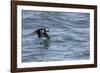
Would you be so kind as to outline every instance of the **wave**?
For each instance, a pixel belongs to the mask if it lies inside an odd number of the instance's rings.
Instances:
[[[69,60],[73,60],[78,59],[76,60],[85,59],[89,59],[90,55],[89,51],[90,41],[89,37],[90,31],[90,15],[89,13],[85,13],[69,12],[59,12],[41,11],[36,11],[26,10],[22,10],[22,62],[30,62],[47,61],[56,61]],[[49,40],[42,40],[38,39],[37,35],[33,36],[32,33],[34,31],[40,28],[47,28],[51,31],[47,33],[49,35],[51,39]]]

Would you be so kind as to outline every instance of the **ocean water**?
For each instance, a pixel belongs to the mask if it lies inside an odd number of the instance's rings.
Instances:
[[[69,12],[59,12],[41,11],[23,10],[22,11],[22,62],[40,62],[55,61],[59,61],[76,60],[85,60],[90,58],[90,38],[88,37],[90,37],[89,33],[90,35],[90,14],[88,13]],[[48,28],[49,30],[48,34],[50,37],[50,39],[48,40],[39,39],[36,35],[31,34],[36,30],[41,28]]]

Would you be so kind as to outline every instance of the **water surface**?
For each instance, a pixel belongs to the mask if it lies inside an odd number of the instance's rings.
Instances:
[[[82,60],[89,59],[90,57],[90,49],[89,49],[90,44],[89,40],[90,42],[89,34],[90,34],[89,30],[90,26],[90,14],[88,13],[69,12],[59,12],[41,11],[36,11],[26,10],[22,10],[22,62],[38,62],[55,61],[73,60]],[[32,32],[40,28],[48,28],[49,30],[48,35],[50,36],[50,40],[46,40],[38,39],[37,35],[32,35]]]

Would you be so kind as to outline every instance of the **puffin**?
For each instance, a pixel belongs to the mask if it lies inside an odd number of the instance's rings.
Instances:
[[[46,39],[50,39],[49,35],[46,33],[50,31],[49,30],[44,28],[42,29],[43,28],[39,29],[38,29],[33,32],[33,34],[37,34],[39,39],[45,38]]]

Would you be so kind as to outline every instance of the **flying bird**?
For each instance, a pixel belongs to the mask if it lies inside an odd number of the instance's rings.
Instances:
[[[37,34],[39,39],[46,38],[44,39],[49,39],[50,38],[48,34],[46,33],[50,31],[47,29],[38,29],[34,31],[33,34]]]

